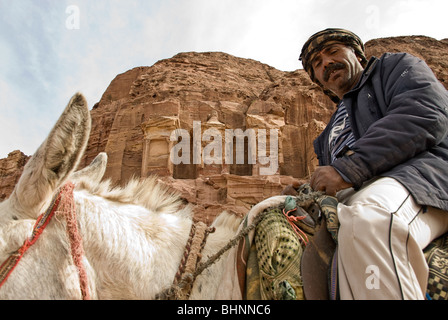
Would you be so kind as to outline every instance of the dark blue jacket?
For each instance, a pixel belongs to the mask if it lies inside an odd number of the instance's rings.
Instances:
[[[387,53],[379,59],[374,58],[370,60],[357,85],[343,97],[349,115],[356,141],[350,153],[343,152],[332,165],[358,188],[365,182],[375,177],[384,176],[395,178],[407,188],[419,204],[439,208],[448,212],[448,92],[436,78],[424,61],[406,53],[391,54]],[[329,125],[321,134],[314,142],[315,151],[318,157],[320,166],[330,165],[328,145]]]

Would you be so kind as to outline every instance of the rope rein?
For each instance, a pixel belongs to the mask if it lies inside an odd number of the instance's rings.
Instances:
[[[296,211],[296,209],[289,210],[288,212],[285,212],[285,209],[283,209],[282,212],[293,229],[295,233],[302,241],[305,245],[307,245],[309,241],[308,237],[305,232],[300,229],[297,225],[296,222],[303,220],[307,217],[306,216],[300,217],[298,217],[290,215],[290,213]]]
[[[55,213],[61,199],[60,194],[59,194],[53,198],[51,203],[47,211],[40,215],[37,220],[33,228],[32,234],[26,239],[21,247],[13,253],[4,261],[0,267],[0,288],[2,287],[18,264],[24,255],[33,244],[37,241]]]
[[[201,253],[205,245],[207,238],[209,234],[215,231],[214,227],[208,227],[205,223],[201,222],[197,222],[192,224],[190,233],[189,238],[185,247],[184,254],[172,285],[173,287],[182,283],[183,290],[177,292],[177,299],[186,299],[190,293],[191,289],[187,290],[185,284],[191,273],[193,273],[202,257]]]
[[[4,261],[0,267],[0,289],[17,266],[24,255],[33,244],[35,244],[55,214],[64,216],[67,221],[67,231],[70,244],[73,261],[79,273],[82,298],[84,300],[90,299],[87,276],[82,260],[84,253],[82,242],[77,226],[76,213],[75,205],[73,195],[74,183],[67,183],[62,187],[60,191],[52,200],[46,212],[39,216],[33,228],[31,236],[26,239],[21,247],[13,253]]]
[[[193,273],[187,273],[178,281],[175,280],[171,286],[156,296],[156,299],[163,300],[167,300],[188,299],[192,289],[195,280],[204,270],[208,268],[220,259],[223,254],[235,246],[254,229],[255,229],[270,211],[266,210],[258,214],[253,220],[251,224],[241,229],[239,233],[227,243],[227,244],[214,254],[208,257],[207,261],[199,264]],[[322,192],[315,192],[313,191],[307,194],[301,193],[297,196],[295,196],[298,206],[308,206],[312,203],[315,202],[318,197],[322,196]],[[294,230],[306,245],[308,242],[308,238],[305,233],[296,226],[292,221],[301,220],[304,218],[290,216],[286,215],[293,210],[291,210],[286,213],[282,211],[290,224],[295,226]],[[305,236],[304,237],[299,234],[296,229]]]
[[[267,213],[266,211],[261,213],[255,217],[252,223],[243,229],[222,248],[217,252],[208,258],[208,260],[204,263],[199,263],[198,267],[192,273],[188,273],[183,276],[180,281],[175,283],[170,287],[166,289],[156,297],[156,299],[163,300],[176,300],[184,298],[188,298],[192,288],[194,282],[199,275],[206,269],[218,261],[223,254],[239,243],[239,241],[247,235],[248,235],[250,231],[254,229],[258,224],[265,216]]]
[[[83,300],[90,300],[90,295],[87,274],[83,262],[84,251],[83,247],[82,238],[79,233],[77,221],[73,192],[74,188],[74,183],[67,183],[62,189],[60,193],[65,201],[61,202],[60,209],[56,213],[62,215],[66,221],[66,229],[70,245],[73,262],[78,272],[80,284],[81,294]]]

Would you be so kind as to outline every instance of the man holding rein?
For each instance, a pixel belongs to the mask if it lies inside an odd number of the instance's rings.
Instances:
[[[313,189],[337,197],[339,202],[337,210],[340,226],[338,234],[338,274],[339,294],[341,299],[424,299],[427,285],[428,269],[422,250],[434,239],[448,231],[448,92],[422,60],[405,53],[386,53],[380,58],[366,59],[363,44],[359,37],[350,31],[341,29],[326,29],[311,36],[303,47],[300,58],[306,71],[314,82],[337,104],[337,108],[326,128],[313,144],[319,160],[319,166],[311,177],[310,184]],[[373,288],[366,285],[367,270],[378,270],[379,285]],[[290,194],[294,194],[294,188],[289,187]]]

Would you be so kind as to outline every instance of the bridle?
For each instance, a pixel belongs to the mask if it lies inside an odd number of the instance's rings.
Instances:
[[[66,227],[71,249],[71,254],[79,275],[81,292],[83,300],[89,300],[90,296],[88,284],[87,275],[82,261],[84,253],[83,247],[77,224],[76,211],[73,194],[74,184],[70,182],[64,185],[52,200],[47,210],[38,217],[32,231],[31,235],[26,239],[21,247],[10,255],[0,266],[0,290],[11,274],[17,266],[22,258],[31,247],[36,243],[55,214],[60,214],[64,216],[67,223]]]

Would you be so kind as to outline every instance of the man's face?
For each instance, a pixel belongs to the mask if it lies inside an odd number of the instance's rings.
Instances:
[[[341,44],[333,44],[326,47],[314,57],[311,65],[314,71],[315,78],[327,89],[331,90],[333,92],[340,98],[354,87],[362,73],[363,69],[359,60],[352,48]]]

